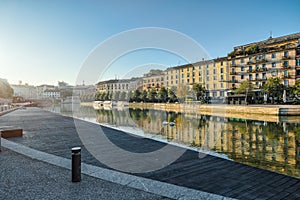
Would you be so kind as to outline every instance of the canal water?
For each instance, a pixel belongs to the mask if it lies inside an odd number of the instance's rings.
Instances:
[[[296,177],[300,177],[300,117],[287,118],[283,118],[276,122],[262,121],[234,118],[228,118],[217,116],[202,115],[170,112],[156,110],[126,109],[120,110],[116,109],[106,110],[94,110],[94,108],[89,106],[79,106],[74,108],[73,113],[69,107],[59,105],[47,108],[47,110],[78,118],[95,123],[97,123],[158,140],[175,144],[199,151],[206,151],[216,155],[242,163]]]

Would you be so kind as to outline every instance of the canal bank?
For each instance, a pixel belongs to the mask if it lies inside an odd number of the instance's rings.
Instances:
[[[263,199],[274,198],[281,198],[296,199],[300,197],[300,180],[295,178],[230,161],[208,155],[200,154],[196,152],[187,150],[184,154],[173,163],[159,170],[146,173],[136,174],[137,176],[196,190],[203,191],[228,197],[244,199],[252,199],[259,198]],[[91,165],[104,168],[110,168],[92,156],[80,139],[73,121],[80,124],[82,128],[87,133],[97,132],[99,125],[68,117],[63,116],[35,108],[29,108],[25,110],[19,110],[1,117],[0,125],[4,125],[19,126],[23,128],[25,135],[21,138],[14,138],[9,140],[43,152],[65,158],[70,159],[70,148],[74,146],[82,146],[82,161]],[[165,144],[155,141],[130,135],[120,131],[100,126],[103,131],[110,140],[121,148],[129,150],[133,152],[150,152],[154,150],[163,148]],[[114,156],[114,152],[103,149],[102,154],[108,154],[113,160]],[[114,160],[123,164],[131,164],[133,160]],[[173,147],[176,149],[180,150],[180,147]]]
[[[300,115],[300,105],[238,105],[216,104],[207,104],[185,103],[130,103],[128,107],[132,108],[147,109],[162,110],[170,112],[179,112],[199,114],[213,115],[222,116],[233,116],[237,114],[242,118],[246,118],[251,115],[270,116],[295,116]]]

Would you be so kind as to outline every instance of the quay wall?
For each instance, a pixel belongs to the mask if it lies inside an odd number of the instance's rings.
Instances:
[[[256,120],[258,115],[271,117],[272,116],[295,116],[300,115],[300,106],[288,105],[237,105],[217,104],[211,105],[213,104],[187,104],[181,103],[183,104],[175,103],[130,103],[129,106],[131,108],[149,109],[160,110],[164,110],[170,112],[180,112],[198,114],[219,115],[228,117],[232,116],[236,116],[237,113],[242,116],[245,115],[251,118],[251,114]]]

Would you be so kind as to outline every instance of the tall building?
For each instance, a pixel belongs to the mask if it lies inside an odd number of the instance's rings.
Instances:
[[[256,88],[260,88],[266,83],[268,78],[273,77],[278,77],[285,86],[293,86],[296,80],[300,78],[300,56],[299,43],[300,33],[274,38],[270,37],[269,39],[244,45],[234,47],[234,50],[228,54],[228,59],[230,70],[230,76],[228,81],[230,89],[238,88],[242,81],[249,80],[254,83]]]
[[[150,71],[151,72],[144,74],[143,78],[142,76],[143,84],[142,90],[149,91],[152,89],[154,89],[158,91],[161,87],[165,87],[165,72],[161,70],[150,70]]]
[[[200,61],[195,63],[178,66],[170,67],[165,70],[151,70],[139,79],[142,80],[141,87],[136,86],[132,86],[130,90],[140,89],[148,91],[153,88],[158,91],[162,86],[170,89],[178,87],[181,84],[188,87],[190,91],[194,84],[201,84],[207,91],[206,95],[214,99],[227,97],[227,93],[240,87],[241,82],[248,80],[252,82],[255,89],[260,90],[270,77],[278,77],[285,86],[293,86],[298,78],[300,80],[300,33],[297,33],[275,38],[270,37],[266,40],[238,46],[234,47],[233,51],[224,57]],[[129,80],[110,80],[98,83],[97,89],[101,92],[113,92],[119,90],[129,90],[126,84]]]

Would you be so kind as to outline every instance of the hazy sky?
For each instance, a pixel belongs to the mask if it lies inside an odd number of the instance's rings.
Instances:
[[[252,42],[267,39],[271,30],[274,37],[300,32],[300,24],[299,15],[300,1],[296,0],[275,1],[271,0],[266,1],[260,0],[243,1],[215,0],[204,1],[198,0],[177,1],[173,0],[110,0],[106,1],[98,0],[89,1],[69,0],[0,0],[0,78],[6,78],[12,85],[20,81],[35,85],[47,83],[56,85],[58,80],[74,84],[82,65],[92,50],[107,39],[121,32],[136,28],[149,27],[158,27],[172,29],[188,36],[204,47],[211,57],[222,57],[232,50],[233,46]],[[156,50],[142,50],[132,52],[117,59],[105,73],[100,75],[101,80],[117,77],[123,77],[138,66],[144,66],[150,63],[156,63],[162,66],[172,66],[186,62],[178,56],[167,52]],[[141,70],[136,70],[142,74]]]

